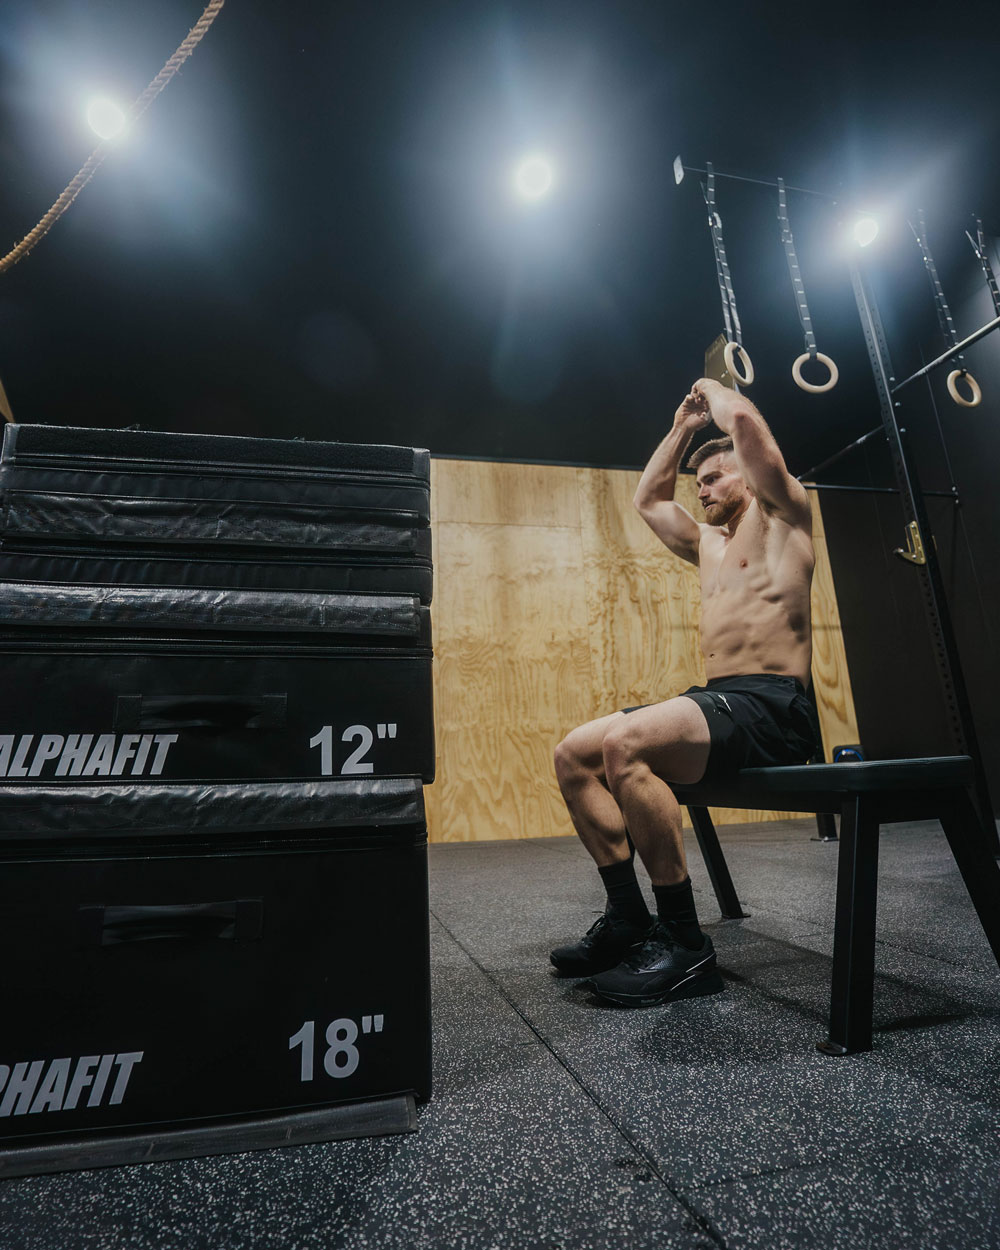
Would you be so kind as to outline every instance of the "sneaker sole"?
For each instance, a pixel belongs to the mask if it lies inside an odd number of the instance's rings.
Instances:
[[[724,981],[716,969],[705,972],[693,972],[682,980],[663,990],[652,992],[631,994],[622,992],[604,990],[593,986],[596,993],[603,999],[616,1005],[628,1007],[643,1007],[660,1005],[666,1002],[689,998],[712,995],[724,991]]]

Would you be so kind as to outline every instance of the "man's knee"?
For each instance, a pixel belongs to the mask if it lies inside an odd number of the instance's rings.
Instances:
[[[578,778],[586,771],[583,762],[580,749],[579,730],[573,730],[555,747],[554,760],[556,776],[560,786],[569,783]]]
[[[601,743],[605,730],[605,725],[598,721],[587,723],[571,731],[557,746],[554,753],[555,772],[561,787],[604,775],[601,753]]]
[[[609,787],[613,794],[640,768],[645,767],[642,756],[643,740],[635,722],[627,717],[621,722],[610,728],[603,741],[603,751],[604,767]]]

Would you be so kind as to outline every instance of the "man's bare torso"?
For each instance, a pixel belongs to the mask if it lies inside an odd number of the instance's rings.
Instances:
[[[811,537],[805,528],[797,527],[763,510],[754,498],[731,538],[725,529],[702,524],[698,558],[702,597],[701,635],[707,678],[754,673],[771,673],[795,676],[808,685],[811,663],[810,588],[815,559]]]

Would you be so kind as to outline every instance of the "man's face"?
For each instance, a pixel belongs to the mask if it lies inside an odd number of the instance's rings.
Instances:
[[[750,498],[748,489],[736,466],[735,456],[731,453],[722,452],[710,457],[701,464],[697,470],[698,498],[704,509],[706,522],[713,526],[725,526],[747,507]]]

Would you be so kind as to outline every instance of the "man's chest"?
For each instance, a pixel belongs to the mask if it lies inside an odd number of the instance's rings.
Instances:
[[[702,541],[699,560],[703,600],[724,593],[751,593],[762,588],[768,582],[767,536],[763,526],[747,526],[746,521],[732,537],[719,533],[709,533]]]

